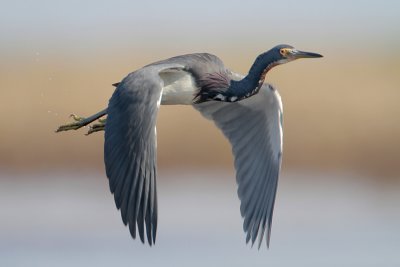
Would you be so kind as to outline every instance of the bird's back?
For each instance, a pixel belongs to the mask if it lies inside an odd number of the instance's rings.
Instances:
[[[226,68],[221,60],[217,56],[207,53],[196,53],[192,54],[181,55],[160,61],[144,66],[140,71],[155,71],[161,78],[163,82],[163,90],[161,104],[165,105],[178,104],[184,104],[189,105],[193,103],[193,99],[201,90],[213,88],[220,90],[224,90],[229,87],[231,79],[235,78],[234,74]],[[180,66],[178,67],[169,67],[171,66]]]
[[[189,72],[193,75],[195,79],[200,79],[209,73],[213,73],[218,72],[225,71],[226,69],[222,61],[216,56],[212,54],[206,53],[196,53],[192,54],[189,54],[177,56],[167,59],[150,64],[146,66],[154,66],[161,65],[178,64],[184,66],[185,70]]]

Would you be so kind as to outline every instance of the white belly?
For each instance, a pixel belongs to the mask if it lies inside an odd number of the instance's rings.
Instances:
[[[159,74],[163,81],[164,85],[162,93],[161,104],[164,105],[179,105],[177,104],[186,105],[191,105],[193,100],[194,96],[198,89],[192,76],[190,73],[183,71],[173,71],[169,72],[163,72]]]

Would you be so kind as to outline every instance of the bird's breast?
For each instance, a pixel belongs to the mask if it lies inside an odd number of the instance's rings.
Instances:
[[[163,88],[161,102],[162,105],[191,105],[193,100],[194,94],[197,92],[198,88],[196,84],[195,80],[191,74],[187,72],[183,71],[177,72],[171,72],[159,74],[164,83]]]

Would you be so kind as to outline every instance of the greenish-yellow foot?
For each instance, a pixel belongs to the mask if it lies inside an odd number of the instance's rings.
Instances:
[[[89,130],[86,135],[89,135],[95,132],[104,131],[106,122],[106,119],[99,119],[98,122],[100,122],[92,125],[91,125]]]
[[[86,125],[87,125],[85,118],[78,116],[74,114],[71,114],[70,116],[75,122],[59,126],[56,132],[67,131],[72,130],[76,130]]]

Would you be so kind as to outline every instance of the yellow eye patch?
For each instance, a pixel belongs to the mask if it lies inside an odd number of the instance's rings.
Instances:
[[[292,51],[292,49],[290,48],[284,48],[280,49],[280,54],[285,57],[287,57]]]

